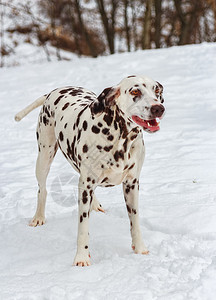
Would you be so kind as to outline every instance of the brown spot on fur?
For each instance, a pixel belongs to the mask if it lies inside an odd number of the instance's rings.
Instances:
[[[85,143],[85,145],[83,145],[83,151],[85,154],[88,150],[88,147]]]
[[[68,102],[63,106],[62,110],[64,110],[68,107],[70,103]]]
[[[83,128],[85,132],[87,128],[87,122],[86,119],[83,123]]]
[[[128,213],[131,213],[131,208],[127,205],[126,205]]]
[[[134,167],[135,163],[133,163],[128,169],[130,170],[131,169]]]
[[[82,198],[83,203],[86,204],[88,200],[87,196],[87,192],[85,191],[83,191]]]
[[[108,180],[108,177],[106,177],[100,182],[103,183]]]
[[[62,132],[61,130],[59,133],[59,137],[60,141],[63,141],[64,137],[63,133]]]
[[[124,159],[124,154],[122,150],[118,151],[117,150],[114,154],[114,158],[117,162],[119,159]]]
[[[109,146],[105,146],[104,149],[107,153],[108,152],[113,148],[113,145]]]
[[[97,134],[101,131],[100,130],[97,126],[93,125],[92,128],[92,132],[96,134]]]
[[[59,103],[60,99],[64,97],[64,95],[59,96],[54,102],[54,105],[57,105]]]

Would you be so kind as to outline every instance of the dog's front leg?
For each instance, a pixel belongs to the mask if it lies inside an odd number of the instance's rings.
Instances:
[[[128,214],[130,221],[130,226],[132,241],[132,249],[133,249],[135,253],[146,254],[150,253],[149,252],[146,247],[143,241],[140,227],[139,218],[138,204],[139,186],[139,180],[136,178],[130,178],[132,177],[128,178],[123,182],[123,186],[124,196],[128,213]]]
[[[74,265],[77,266],[90,266],[89,243],[89,218],[91,206],[93,198],[93,186],[90,186],[89,181],[87,184],[85,180],[85,179],[80,176],[79,185],[78,206],[79,204],[78,221],[78,227],[77,248],[77,252],[74,261]]]

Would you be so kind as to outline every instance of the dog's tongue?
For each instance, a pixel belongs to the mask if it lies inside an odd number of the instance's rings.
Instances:
[[[142,129],[147,129],[152,132],[156,131],[160,129],[158,122],[157,123],[156,119],[145,121],[147,120],[144,120],[137,116],[133,115],[132,117],[133,121],[142,127],[144,128]]]

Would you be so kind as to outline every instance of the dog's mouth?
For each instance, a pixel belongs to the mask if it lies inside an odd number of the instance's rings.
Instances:
[[[152,133],[158,131],[160,129],[159,124],[159,120],[155,118],[156,119],[146,120],[142,119],[139,117],[135,115],[133,115],[132,118],[133,121],[144,129],[145,131],[152,132]]]

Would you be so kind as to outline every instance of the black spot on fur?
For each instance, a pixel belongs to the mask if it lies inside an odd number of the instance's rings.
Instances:
[[[64,95],[59,96],[54,102],[54,105],[57,105],[61,99],[62,97],[63,99]]]
[[[108,152],[113,148],[113,145],[109,146],[105,146],[104,149],[107,153]]]
[[[46,106],[44,111],[50,119],[50,116],[51,118],[50,112],[49,112],[47,107]]]
[[[80,139],[81,134],[82,130],[78,130],[77,141],[81,140]]]
[[[103,119],[109,127],[110,126],[111,126],[113,119],[113,111],[111,109],[107,108],[106,108],[105,112],[106,112],[103,118]]]
[[[106,135],[109,134],[109,129],[108,128],[104,128],[102,131],[102,133]]]
[[[43,122],[45,126],[49,124],[49,120],[45,117],[47,116],[43,116]]]
[[[60,94],[64,94],[72,90],[74,88],[72,87],[68,88],[67,88],[59,91]]]
[[[126,152],[127,148],[127,146],[128,138],[126,138],[124,143],[123,144],[124,151]]]
[[[97,126],[93,125],[92,128],[92,132],[96,134],[97,134],[101,131],[100,130]]]
[[[114,120],[114,127],[116,131],[118,128],[118,126],[116,120]]]
[[[118,109],[117,108],[115,120],[119,125],[120,131],[120,135],[121,133],[122,138],[126,138],[128,134],[128,132],[125,119],[120,115],[121,113],[122,112]]]
[[[118,151],[117,150],[114,154],[114,158],[117,162],[119,159],[124,159],[124,154],[122,150]]]
[[[131,209],[127,204],[127,209],[128,213],[131,213]]]
[[[113,135],[110,135],[106,138],[110,141],[112,141],[114,139]]]
[[[125,190],[125,191],[127,195],[130,191],[130,187],[128,186]]]
[[[89,106],[87,106],[83,108],[79,113],[77,117],[76,126],[78,126],[80,119],[80,118],[83,113],[88,107]]]
[[[88,200],[87,196],[87,192],[85,191],[83,191],[82,198],[83,203],[86,204]]]
[[[103,183],[108,180],[108,177],[106,177],[100,182]]]
[[[83,127],[84,131],[86,131],[88,124],[87,126],[87,121],[84,121],[83,123]]]
[[[69,94],[72,96],[77,96],[82,94],[83,92],[82,88],[73,88],[73,89]]]
[[[93,100],[91,96],[84,96],[84,98],[89,100]]]
[[[131,169],[134,167],[135,163],[133,163],[128,169],[130,170]]]
[[[64,137],[63,133],[62,132],[61,130],[59,133],[59,137],[60,141],[63,141]]]
[[[88,147],[85,143],[85,145],[83,145],[83,151],[85,154],[88,150]]]
[[[68,107],[70,103],[68,102],[63,106],[62,110],[64,110]]]
[[[132,136],[131,135],[131,140],[134,140],[137,136],[137,134],[136,134]]]

